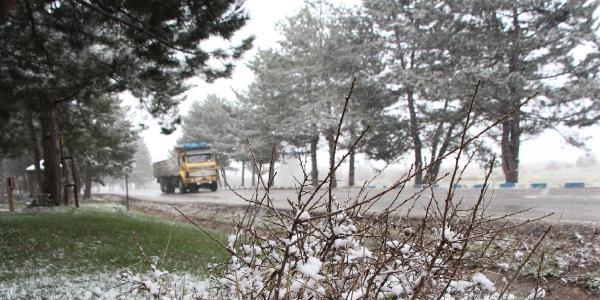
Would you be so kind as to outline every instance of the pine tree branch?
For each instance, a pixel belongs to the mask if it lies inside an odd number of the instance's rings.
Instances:
[[[133,20],[133,22],[132,21],[125,20],[114,15],[100,7],[87,2],[82,0],[75,0],[75,2],[79,3],[84,6],[88,7],[97,12],[113,20],[123,24],[129,27],[137,30],[156,40],[161,44],[167,47],[180,52],[188,54],[195,55],[204,54],[204,51],[192,51],[179,47],[172,43],[165,40],[159,35],[146,28],[142,25],[138,25],[134,23],[135,22],[140,22],[134,17],[120,9],[117,10]]]

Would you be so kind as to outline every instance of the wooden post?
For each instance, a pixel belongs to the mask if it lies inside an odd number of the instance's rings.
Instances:
[[[8,199],[9,211],[13,212],[14,210],[13,196],[14,184],[14,177],[12,176],[8,176],[7,179],[7,185]]]
[[[129,190],[128,185],[129,187],[128,176],[128,172],[129,172],[128,170],[125,174],[125,180],[126,198],[126,210],[129,211]]]

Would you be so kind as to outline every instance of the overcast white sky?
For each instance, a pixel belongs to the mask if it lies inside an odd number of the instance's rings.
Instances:
[[[244,61],[239,62],[231,79],[221,79],[210,85],[201,83],[189,91],[187,99],[180,107],[180,111],[183,115],[193,102],[202,100],[210,92],[226,98],[233,98],[232,89],[243,90],[253,79],[252,73],[244,64],[252,58],[257,48],[267,48],[273,46],[280,37],[274,25],[286,16],[291,15],[303,5],[303,0],[247,0],[245,4],[251,18],[243,30],[239,31],[239,36],[247,36],[252,34],[256,36],[255,48],[244,55]],[[600,126],[579,131],[581,135],[591,137],[587,144],[590,152],[572,147],[564,142],[558,133],[549,131],[534,139],[523,141],[521,150],[520,161],[525,165],[551,162],[551,161],[572,163],[579,157],[589,153],[600,159]],[[173,148],[180,135],[179,130],[168,136],[160,134],[160,130],[156,122],[147,117],[136,117],[150,127],[142,133],[154,161],[158,161],[167,158],[169,150]]]
[[[180,107],[180,111],[183,115],[194,101],[201,101],[207,95],[213,93],[225,98],[234,98],[232,89],[242,90],[252,82],[254,74],[244,65],[247,61],[251,60],[258,48],[267,48],[275,44],[280,37],[275,27],[276,22],[297,11],[303,4],[303,0],[246,0],[245,6],[250,15],[250,21],[236,36],[245,37],[251,35],[255,36],[254,48],[246,53],[243,57],[244,60],[238,63],[231,79],[220,79],[209,85],[202,82],[193,81],[196,86],[187,93],[187,100]],[[169,150],[173,148],[181,134],[179,130],[167,136],[161,134],[159,126],[152,119],[140,112],[135,112],[136,118],[147,125],[149,129],[141,133],[150,151],[153,161],[158,161],[167,158]]]

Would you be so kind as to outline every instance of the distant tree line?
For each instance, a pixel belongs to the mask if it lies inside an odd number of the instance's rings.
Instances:
[[[329,145],[330,161],[335,160],[332,149],[343,99],[353,77],[359,78],[348,115],[341,131],[346,146],[367,127],[370,133],[354,152],[387,161],[411,154],[418,184],[439,178],[437,159],[456,146],[467,104],[476,82],[481,82],[473,114],[474,130],[509,112],[530,95],[535,97],[476,145],[483,161],[498,146],[506,182],[518,182],[520,141],[560,125],[579,127],[597,124],[599,118],[598,83],[600,48],[596,1],[408,1],[374,0],[354,8],[333,5],[327,1],[313,0],[281,24],[283,39],[273,49],[261,49],[249,65],[256,75],[255,82],[230,103],[212,95],[197,105],[183,119],[184,139],[210,141],[221,154],[222,165],[234,159],[253,170],[254,160],[261,166],[282,155],[305,154],[310,158],[309,171],[314,182],[319,180],[316,151],[321,138]],[[0,1],[0,158],[20,158],[33,165],[40,190],[49,195],[49,205],[61,204],[65,184],[77,180],[86,183],[121,174],[132,165],[137,136],[115,96],[127,90],[162,125],[164,133],[169,133],[182,121],[176,108],[188,87],[184,80],[195,76],[209,82],[230,75],[235,62],[252,44],[251,37],[221,49],[203,50],[199,43],[215,36],[228,40],[248,20],[240,1],[96,1],[72,0],[36,1]],[[350,158],[349,185],[354,185],[353,152]],[[248,140],[255,151],[255,160],[246,148]],[[579,141],[568,137],[568,141],[578,145]],[[73,157],[74,165],[64,159]]]
[[[247,142],[254,148],[259,166],[269,162],[274,148],[276,155],[306,153],[310,158],[309,170],[314,181],[319,181],[316,155],[318,142],[323,137],[329,146],[330,161],[335,160],[332,147],[344,98],[354,77],[358,78],[348,116],[342,127],[342,136],[347,146],[368,126],[369,132],[364,141],[354,150],[374,159],[389,161],[411,154],[416,183],[435,181],[440,175],[439,159],[459,144],[460,135],[476,83],[480,83],[471,117],[474,121],[470,133],[515,110],[511,115],[469,150],[476,150],[478,160],[487,161],[490,155],[499,155],[506,182],[518,182],[520,143],[525,139],[561,125],[579,127],[597,124],[600,117],[599,85],[600,45],[597,14],[600,3],[596,1],[516,1],[508,0],[474,1],[412,1],[380,0],[366,1],[359,7],[336,6],[327,1],[308,1],[298,13],[284,20],[279,28],[283,38],[275,48],[259,50],[249,66],[257,77],[247,90],[238,92],[235,101],[226,101],[212,94],[202,102],[195,104],[183,120],[184,141],[201,140],[211,142],[224,158],[240,161],[243,167],[251,162]],[[354,185],[354,155],[349,158],[349,186]],[[528,97],[534,97],[526,106],[518,107]],[[577,144],[577,140],[567,137],[567,141]]]
[[[0,158],[22,159],[35,166],[35,180],[49,199],[42,199],[42,205],[58,205],[68,199],[63,199],[65,187],[77,180],[83,181],[88,195],[92,182],[107,176],[120,176],[132,166],[136,146],[137,134],[128,120],[117,94],[128,91],[160,123],[165,133],[170,133],[179,122],[177,107],[189,87],[185,83],[186,78],[197,77],[207,81],[229,76],[236,60],[251,46],[253,37],[246,38],[238,43],[229,42],[225,47],[206,50],[200,46],[200,42],[217,37],[227,41],[244,25],[248,17],[242,6],[242,1],[144,1],[64,0],[36,1],[0,1]]]

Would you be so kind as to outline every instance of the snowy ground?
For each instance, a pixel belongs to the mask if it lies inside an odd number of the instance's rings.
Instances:
[[[168,299],[195,299],[193,295],[202,295],[205,284],[199,274],[205,273],[201,255],[188,256],[190,247],[184,242],[194,237],[195,243],[203,243],[204,239],[196,236],[195,229],[172,226],[164,231],[173,235],[167,238],[180,247],[169,249],[172,256],[183,262],[183,257],[193,257],[197,261],[186,264],[186,271],[179,270],[172,274],[167,272],[150,269],[144,261],[150,261],[161,266],[168,266],[172,269],[179,269],[181,265],[171,263],[171,258],[166,258],[166,252],[160,257],[151,255],[164,250],[161,227],[172,223],[140,214],[133,213],[125,215],[122,205],[109,202],[105,204],[87,203],[79,209],[65,207],[55,208],[18,209],[17,213],[0,213],[0,299],[153,299],[147,295],[157,286],[170,287]],[[133,243],[128,230],[141,234],[138,247],[127,243]],[[212,247],[198,247],[205,253],[212,253]],[[148,254],[143,253],[144,260],[138,257],[142,247]],[[160,239],[156,248],[150,240]],[[125,238],[119,235],[119,230],[125,232]],[[148,230],[156,234],[148,236]],[[51,224],[45,229],[42,224]],[[73,224],[82,224],[75,229]],[[140,232],[139,227],[148,229]]]
[[[513,285],[515,294],[525,297],[532,288],[536,286],[536,279],[538,271],[543,278],[543,283],[546,293],[545,299],[567,300],[592,299],[600,299],[600,228],[597,224],[583,223],[538,222],[531,224],[523,225],[506,232],[499,241],[492,245],[495,252],[506,252],[504,261],[510,262],[513,258],[517,259],[532,247],[549,225],[553,227],[542,244],[541,251],[520,272],[521,276]],[[177,206],[205,228],[218,228],[224,230],[232,229],[229,220],[242,213],[233,207],[206,204],[202,207],[188,204],[182,204]],[[182,220],[181,216],[173,210],[171,205],[149,202],[137,201],[132,205],[136,209],[165,218]],[[501,275],[508,271],[513,271],[518,267],[516,263],[503,265],[499,261],[497,266],[493,266],[489,269],[497,270],[497,274]],[[542,269],[538,268],[542,251],[544,255]],[[494,278],[493,274],[488,274],[490,278]]]
[[[172,286],[171,299],[192,299],[205,293],[206,284],[203,279],[187,274],[165,274],[158,272],[136,275],[124,273],[120,270],[98,270],[90,271],[83,265],[80,270],[63,270],[47,261],[31,261],[21,269],[15,270],[0,259],[0,275],[11,272],[15,280],[10,282],[0,281],[0,299],[151,299],[150,293],[154,287],[168,285]],[[553,228],[543,245],[544,263],[542,268],[538,268],[539,256],[533,259],[531,264],[526,265],[521,272],[523,276],[515,283],[515,292],[525,297],[535,284],[537,273],[541,272],[546,295],[545,299],[600,299],[600,227],[592,225],[553,223]],[[512,256],[516,259],[529,249],[549,224],[540,223],[532,225],[522,226],[502,237],[501,242],[495,242],[492,246],[499,251],[515,249],[506,253],[508,262]],[[184,211],[202,224],[206,228],[218,228],[228,230],[228,220],[240,212],[233,209],[225,209],[217,207],[209,207],[183,206]],[[182,217],[175,213],[170,205],[136,202],[131,207],[169,219],[179,219]],[[515,267],[507,264],[498,264],[499,275],[503,270]],[[495,280],[490,274],[486,274],[490,279]],[[37,270],[32,276],[30,270]],[[311,269],[307,268],[309,274]]]
[[[157,278],[156,274],[149,273],[139,277],[137,282],[124,280],[118,270],[92,271],[80,270],[73,275],[74,269],[51,272],[59,275],[49,275],[45,270],[52,265],[41,266],[32,262],[31,267],[39,270],[38,274],[7,282],[0,282],[0,299],[12,300],[21,299],[46,299],[50,300],[77,299],[151,299],[152,297],[143,292],[157,285],[161,278]],[[173,286],[173,299],[194,299],[195,295],[204,295],[205,283],[201,278],[187,274],[180,274],[174,275],[170,274],[169,284]],[[22,273],[29,273],[29,270],[12,270],[7,266],[3,264],[0,272]]]

